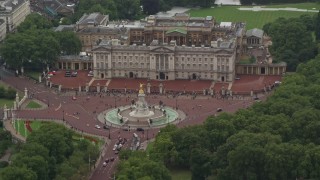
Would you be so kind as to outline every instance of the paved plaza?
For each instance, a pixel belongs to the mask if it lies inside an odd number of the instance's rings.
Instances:
[[[129,142],[124,145],[127,147],[134,132],[139,135],[144,145],[146,141],[154,138],[159,130],[158,128],[150,129],[141,132],[134,129],[129,129],[129,131],[113,127],[108,130],[102,128],[100,129],[95,128],[95,124],[103,127],[104,123],[98,120],[98,115],[106,110],[120,106],[125,106],[130,104],[130,100],[136,98],[137,94],[92,93],[88,94],[84,92],[78,93],[74,91],[70,91],[58,94],[57,89],[46,86],[24,77],[17,77],[6,75],[2,70],[1,74],[2,80],[22,92],[26,87],[29,94],[32,94],[33,98],[42,102],[46,105],[46,109],[32,110],[21,109],[16,112],[17,118],[32,120],[37,119],[43,119],[62,122],[71,128],[80,132],[86,133],[103,137],[108,142],[105,146],[101,155],[101,160],[96,166],[91,178],[95,180],[105,179],[113,176],[114,169],[118,159],[113,150],[113,146],[119,137],[128,139]],[[255,102],[250,96],[245,96],[235,95],[226,99],[218,96],[188,95],[172,96],[174,95],[155,95],[151,94],[146,96],[146,101],[151,105],[158,105],[161,100],[165,105],[173,108],[177,108],[186,114],[186,118],[177,123],[178,128],[203,123],[208,116],[217,114],[222,112],[217,112],[217,108],[221,108],[225,112],[234,112],[240,108],[246,108]],[[127,88],[135,83],[137,90],[139,86],[138,80],[119,80],[119,82],[126,83]],[[115,157],[115,161],[108,163],[106,167],[102,166],[103,159]],[[251,84],[246,81],[248,77],[244,77],[237,81],[244,83],[243,87]],[[259,98],[264,100],[268,93],[258,94]],[[176,87],[183,91],[183,84],[177,82]],[[259,77],[255,81],[259,81],[263,84],[266,79]],[[73,81],[67,80],[72,83],[76,86],[78,81],[75,77]],[[195,82],[193,83],[206,84],[206,82]],[[85,77],[80,75],[85,81],[89,81]],[[242,88],[241,84],[238,84],[239,88]],[[110,134],[111,139],[107,140]],[[62,83],[63,79],[58,80]],[[75,100],[71,97],[76,96]],[[268,80],[273,81],[274,79]]]

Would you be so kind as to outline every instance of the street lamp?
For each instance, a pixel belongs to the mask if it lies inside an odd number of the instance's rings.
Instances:
[[[177,102],[177,98],[179,97],[176,97],[176,110],[178,109]]]
[[[116,100],[116,96],[113,97],[115,97],[114,99],[115,109],[117,107]]]
[[[148,133],[149,128],[148,130],[147,128],[147,140],[149,140]]]
[[[109,127],[109,132],[108,137],[110,141],[111,138],[110,129]]]
[[[63,113],[63,121],[65,121],[64,116],[64,110],[62,111]]]
[[[47,95],[47,106],[49,107],[50,106],[49,97]]]

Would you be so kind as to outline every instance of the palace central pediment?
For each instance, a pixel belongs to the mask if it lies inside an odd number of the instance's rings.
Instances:
[[[110,47],[104,46],[99,46],[94,48],[93,47],[92,51],[109,51],[112,49]]]
[[[156,52],[161,53],[173,53],[174,51],[174,47],[153,47],[155,48],[151,48],[151,52],[153,52],[158,53]]]

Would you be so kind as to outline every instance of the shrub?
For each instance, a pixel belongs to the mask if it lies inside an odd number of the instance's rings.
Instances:
[[[7,167],[9,164],[7,161],[0,161],[0,169],[3,168]]]
[[[12,89],[14,88],[9,87],[7,90],[6,94],[6,98],[9,99],[14,99],[16,95],[16,90]]]
[[[6,89],[2,86],[0,86],[0,98],[5,98],[6,94]]]

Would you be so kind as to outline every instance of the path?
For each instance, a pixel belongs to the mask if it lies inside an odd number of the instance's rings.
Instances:
[[[248,8],[244,8],[242,7],[237,9],[244,11],[285,11],[302,12],[312,12],[317,13],[320,11],[318,10],[310,10],[306,9],[292,8],[288,7],[284,8],[267,8],[259,6],[256,6]]]
[[[10,148],[6,150],[4,155],[0,158],[0,162],[3,161],[9,162],[12,152]]]

